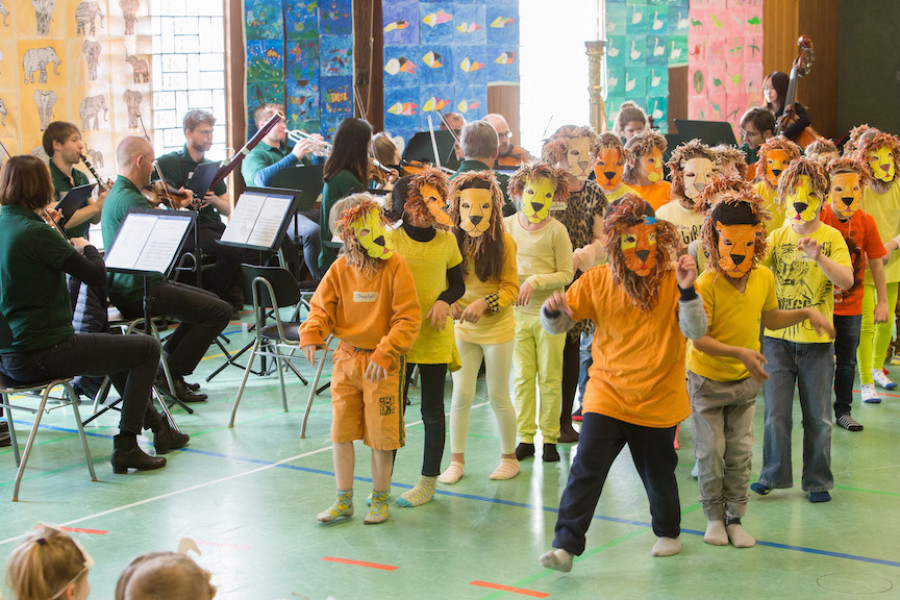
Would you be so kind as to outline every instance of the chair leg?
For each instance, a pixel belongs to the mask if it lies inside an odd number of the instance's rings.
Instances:
[[[278,350],[277,346],[275,346],[275,357],[279,380],[283,408],[284,412],[288,412],[288,408],[282,363],[283,360]]]
[[[65,393],[69,398],[71,402],[75,418],[85,457],[91,477],[91,481],[97,481],[97,477],[93,465],[89,448],[79,410],[78,405],[77,397],[69,382],[64,382]]]
[[[46,404],[51,391],[51,386],[47,386],[44,390],[42,395],[40,404],[35,415],[34,422],[31,429],[22,458],[17,471],[12,501],[18,501],[18,494],[21,482],[30,452],[39,427]]]
[[[111,386],[111,381],[108,375],[104,377],[104,378],[100,388],[95,396],[93,404],[92,413],[96,414],[100,405],[105,402]]]
[[[151,387],[152,398],[155,398],[159,404],[164,414],[176,431],[180,431],[180,430],[170,410],[168,405],[165,400],[155,387]]]
[[[321,355],[314,380],[309,393],[307,402],[302,422],[300,437],[301,439],[305,438],[307,423],[311,408],[317,392],[316,387],[320,379],[324,366],[327,355],[329,351],[327,344]]]
[[[253,360],[259,347],[260,341],[258,337],[253,344],[247,364],[233,404],[230,421],[229,422],[229,427],[234,427],[234,423],[238,406],[245,386],[250,373],[251,372]]]
[[[6,413],[8,425],[15,460],[17,467],[21,462],[20,452],[14,425],[13,412],[9,405],[9,394],[2,394],[2,401],[6,407]]]

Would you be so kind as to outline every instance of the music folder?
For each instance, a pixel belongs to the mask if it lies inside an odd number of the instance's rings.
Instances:
[[[402,156],[403,162],[418,161],[435,165],[433,148],[430,131],[422,131],[414,134],[405,146]],[[460,162],[455,153],[455,140],[452,133],[446,130],[435,130],[435,141],[440,157],[440,165],[455,171],[459,166]]]
[[[689,141],[693,139],[699,139],[705,144],[711,147],[721,144],[733,146],[738,146],[731,123],[726,122],[710,121],[702,121],[675,119],[674,123],[682,142]]]
[[[185,187],[193,192],[195,198],[202,199],[210,188],[210,184],[219,170],[221,165],[221,161],[212,161],[205,163],[199,164],[196,168],[191,178]]]
[[[54,208],[61,213],[61,217],[59,221],[59,226],[64,226],[71,218],[76,211],[84,206],[87,199],[89,198],[96,183],[90,183],[81,186],[77,186],[73,188],[63,196],[57,203]]]
[[[269,183],[269,187],[301,191],[297,211],[306,211],[315,208],[315,204],[324,186],[323,176],[324,168],[324,163],[283,168],[274,175]]]
[[[228,224],[219,242],[225,245],[257,250],[271,250],[279,246],[299,203],[300,191],[266,188],[249,188],[240,197],[229,219]]]
[[[141,208],[129,210],[120,226],[111,247],[106,252],[105,261],[107,270],[112,272],[142,275],[157,273],[167,276],[174,265],[186,237],[196,217],[196,213],[188,211],[173,211]]]

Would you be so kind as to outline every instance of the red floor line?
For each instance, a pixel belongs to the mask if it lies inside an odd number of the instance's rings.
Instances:
[[[476,580],[469,583],[472,585],[487,588],[495,590],[513,593],[538,598],[546,598],[551,594],[526,589],[513,587],[494,583]]]
[[[332,562],[357,566],[389,571],[396,571],[399,567],[395,566],[348,559],[326,556],[321,560]]]
[[[108,530],[102,530],[81,528],[63,527],[58,528],[66,532],[81,533],[100,535],[104,535],[108,533]]]

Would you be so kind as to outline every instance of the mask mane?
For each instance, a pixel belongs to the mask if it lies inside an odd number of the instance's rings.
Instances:
[[[705,158],[711,161],[714,166],[716,165],[716,155],[708,146],[704,144],[698,139],[694,139],[686,143],[679,145],[673,152],[667,164],[670,170],[670,177],[671,185],[670,196],[682,202],[692,202],[687,199],[685,194],[683,176],[684,178],[684,169],[683,164],[691,159],[698,158]]]
[[[502,214],[503,196],[493,171],[461,173],[452,179],[449,186],[450,196],[450,207],[453,229],[465,265],[470,259],[474,261],[476,274],[482,282],[491,279],[499,280],[502,268],[504,252]],[[461,191],[470,188],[491,189],[492,205],[489,228],[479,237],[473,238],[460,228],[461,218],[460,209]]]
[[[748,168],[746,161],[746,155],[738,148],[728,145],[722,144],[710,148],[716,158],[715,162],[716,168],[720,168],[727,162],[733,162],[739,173],[742,178],[746,179]]]
[[[720,194],[727,193],[752,193],[752,185],[744,179],[716,174],[698,197],[695,203],[694,210],[699,213],[704,215],[708,213],[713,206],[713,202]]]
[[[437,222],[427,206],[421,192],[422,186],[431,185],[435,187],[441,197],[449,199],[449,187],[446,175],[440,169],[429,167],[419,174],[411,177],[406,188],[405,198],[399,198],[403,201],[402,210],[405,222],[407,215],[414,215],[421,219],[426,221],[436,228],[445,230],[449,228]],[[397,212],[398,199],[394,198],[395,212]]]
[[[830,153],[837,155],[838,153],[838,149],[832,141],[824,138],[820,138],[807,145],[804,151],[805,156],[809,159],[820,164],[824,167],[829,161],[821,155]]]
[[[807,176],[813,193],[817,193],[823,203],[829,192],[828,179],[823,166],[804,158],[800,158],[792,161],[781,175],[778,185],[776,202],[783,207],[786,201],[787,196],[796,190],[801,176]]]
[[[767,157],[768,153],[776,149],[784,151],[790,162],[793,161],[801,156],[801,149],[798,145],[784,137],[777,136],[772,138],[760,146],[758,154],[758,162],[759,168],[757,169],[758,179],[765,181],[768,189],[775,190],[776,185],[771,185],[765,175]]]
[[[868,160],[867,155],[870,150],[876,150],[882,147],[886,147],[891,150],[893,159],[894,167],[895,179],[890,182],[884,182],[873,177],[869,183],[870,187],[876,192],[880,194],[885,193],[900,175],[900,145],[895,137],[890,134],[880,132],[872,136],[865,136],[864,140],[859,147],[858,154],[858,159],[865,162],[868,166]]]
[[[591,140],[590,155],[591,164],[596,159],[596,155],[599,149],[599,139],[597,135],[590,126],[585,126],[565,125],[556,130],[548,139],[544,141],[541,154],[541,161],[553,165],[558,165],[565,157],[568,144],[570,140],[581,137],[586,137]]]
[[[636,184],[638,180],[637,175],[639,168],[638,164],[641,158],[647,155],[655,148],[659,149],[662,154],[667,150],[667,143],[665,137],[653,131],[646,131],[631,138],[625,146],[626,151],[630,152],[632,160],[626,163],[623,175],[623,181],[627,184]]]
[[[549,179],[554,187],[553,202],[563,202],[569,197],[569,188],[566,176],[566,172],[561,169],[551,166],[546,163],[541,162],[521,166],[510,179],[507,187],[509,195],[515,199],[517,208],[521,211],[522,197],[527,180]]]
[[[385,225],[390,223],[385,217],[379,204],[367,194],[358,194],[347,198],[347,200],[356,199],[353,205],[344,210],[342,217],[336,222],[336,228],[344,245],[340,252],[346,257],[346,262],[351,266],[357,268],[370,278],[375,274],[385,261],[368,255],[356,236],[351,224],[358,219],[363,218],[372,209],[377,210],[379,217]]]
[[[679,245],[676,227],[667,221],[655,220],[656,246],[656,264],[648,276],[640,276],[626,268],[626,260],[620,244],[621,237],[629,228],[646,222],[646,217],[653,217],[653,211],[645,201],[637,195],[628,193],[610,205],[604,221],[603,230],[609,266],[615,281],[622,286],[627,294],[642,312],[649,312],[656,304],[660,284],[670,266],[671,257],[675,255]]]
[[[826,167],[826,172],[829,177],[840,174],[853,173],[859,176],[861,186],[867,185],[872,180],[872,175],[868,161],[862,160],[858,153],[851,156],[842,156],[831,160]]]
[[[708,265],[713,266],[721,274],[725,274],[720,266],[719,241],[719,232],[716,226],[717,222],[726,225],[757,225],[766,222],[770,217],[770,213],[764,209],[762,198],[748,187],[739,191],[726,190],[726,196],[714,206],[707,216],[701,230],[701,243],[708,256]],[[756,232],[754,254],[752,258],[754,266],[765,257],[767,246],[766,242],[767,234],[764,225]]]
[[[874,129],[867,124],[862,124],[851,129],[849,134],[849,138],[844,147],[843,152],[845,156],[851,155],[859,149],[860,139],[867,131]]]

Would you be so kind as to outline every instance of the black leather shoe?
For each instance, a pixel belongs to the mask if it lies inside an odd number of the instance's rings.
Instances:
[[[192,391],[197,392],[200,388],[201,387],[199,383],[192,383],[188,382],[185,380],[184,382],[186,387]]]
[[[135,435],[118,435],[114,437],[114,450],[111,457],[111,462],[114,474],[123,474],[127,473],[129,468],[140,470],[153,470],[161,468],[166,465],[166,459],[163,457],[156,457],[145,454],[138,445]]]
[[[190,439],[188,435],[173,428],[168,418],[164,415],[159,415],[158,420],[151,427],[154,434],[154,447],[157,454],[163,454],[167,453],[171,450],[179,449],[187,445]]]
[[[190,403],[202,402],[208,400],[208,395],[201,393],[195,393],[182,378],[174,378],[174,385],[175,389],[173,395],[169,388],[168,383],[163,375],[156,379],[156,385],[171,396],[177,397],[181,402]]]

